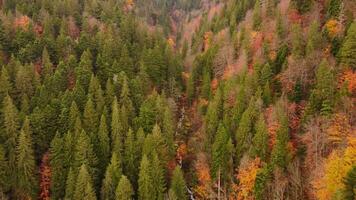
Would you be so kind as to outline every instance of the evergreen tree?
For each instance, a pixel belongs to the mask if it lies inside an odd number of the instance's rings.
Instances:
[[[65,198],[66,199],[73,199],[76,185],[76,177],[77,177],[72,167],[71,169],[70,167],[66,181]]]
[[[1,68],[0,77],[0,102],[3,102],[4,100],[4,99],[9,92],[11,92],[12,87],[11,84],[9,75],[6,68],[4,67]],[[1,38],[1,34],[0,36]]]
[[[255,3],[255,4],[253,12],[253,29],[258,31],[260,28],[262,22],[261,11],[261,2],[258,0],[256,0]]]
[[[10,174],[10,178],[9,182],[14,185],[14,177],[16,177],[16,150],[18,134],[19,126],[18,112],[10,96],[8,95],[4,98],[3,105],[3,110],[4,126],[3,131],[4,129],[4,134],[2,134],[2,141],[4,141],[4,145],[9,163]],[[28,140],[23,141],[27,143]]]
[[[10,180],[8,178],[9,173],[8,169],[9,170],[8,162],[5,155],[5,148],[4,150],[3,145],[0,144],[0,192],[7,192],[9,186],[9,182],[6,180]]]
[[[116,189],[115,196],[115,200],[131,200],[134,193],[132,186],[130,182],[127,178],[126,176],[122,175],[119,182],[117,187]]]
[[[350,67],[355,70],[356,68],[356,44],[356,22],[353,22],[350,26],[347,32],[347,34],[344,40],[344,42],[341,48],[339,53],[340,61],[343,64]]]
[[[110,157],[110,141],[108,129],[106,119],[104,114],[101,116],[99,129],[98,136],[98,142],[99,140],[98,148],[97,153],[98,151],[98,155],[100,166],[100,170],[101,172],[105,170],[106,166],[109,161]]]
[[[130,95],[130,91],[128,81],[126,75],[123,78],[123,80],[120,97],[120,104],[126,108],[128,114],[128,118],[131,119],[133,119],[135,116],[135,112],[132,101],[131,102]]]
[[[263,114],[260,114],[259,118],[257,122],[256,128],[256,132],[253,138],[252,143],[251,151],[252,155],[253,155],[262,159],[260,160],[267,161],[268,151],[268,143],[269,141],[268,136],[268,132],[264,119]]]
[[[263,67],[260,74],[259,81],[261,86],[263,86],[268,82],[270,82],[273,75],[273,73],[270,65],[268,64],[270,63],[266,63]]]
[[[212,148],[212,168],[211,168],[213,180],[221,177],[225,178],[227,174],[228,170],[229,163],[232,156],[231,157],[232,149],[232,142],[223,124],[221,123],[220,122],[219,127]]]
[[[90,96],[85,106],[84,112],[83,115],[83,126],[85,130],[90,136],[93,143],[93,144],[97,142],[96,134],[98,125],[98,115],[95,109],[92,99],[91,100]]]
[[[139,177],[138,184],[138,199],[141,200],[153,199],[155,198],[154,193],[154,188],[153,181],[151,175],[151,165],[146,155],[144,155],[141,162],[140,167]]]
[[[173,172],[173,175],[170,189],[170,193],[171,193],[177,198],[175,199],[184,200],[188,199],[188,196],[186,190],[186,184],[184,179],[183,174],[180,168],[178,167],[177,166]]]
[[[327,10],[327,14],[328,18],[336,18],[338,17],[341,10],[341,5],[342,1],[340,0],[330,0],[329,2],[328,0]]]
[[[35,198],[35,197],[37,191],[36,166],[32,141],[32,134],[30,128],[30,123],[28,118],[26,118],[23,126],[20,132],[18,143],[16,150],[16,155],[17,160],[16,169],[17,182],[16,187],[16,195],[20,198]]]
[[[74,163],[73,161],[74,170],[79,170],[79,169],[84,163],[86,166],[86,170],[88,170],[92,177],[92,179],[95,186],[97,182],[97,175],[98,165],[97,167],[98,160],[94,152],[93,146],[88,135],[86,134],[84,130],[79,134],[78,139],[75,147],[74,156]]]
[[[164,200],[164,195],[166,188],[165,179],[165,175],[164,170],[161,164],[161,161],[156,153],[154,153],[152,160],[152,176],[152,182],[154,186],[154,191],[153,191],[155,199],[160,200]]]
[[[308,11],[309,10],[311,6],[313,1],[311,0],[292,0],[292,2],[293,4],[300,13],[304,13]]]
[[[345,178],[344,179],[344,187],[343,196],[345,199],[346,200],[354,200],[356,196],[356,166],[353,166],[348,172]]]
[[[271,102],[272,104],[272,93],[269,82],[267,82],[264,87],[263,92],[263,101],[266,106],[268,106]]]
[[[117,187],[119,180],[122,175],[121,158],[119,158],[117,154],[114,152],[112,155],[110,163],[107,168],[105,174],[105,176],[102,183],[101,192],[101,199],[106,199],[111,200],[115,198],[115,190]]]
[[[85,50],[81,56],[79,65],[76,69],[75,67],[75,71],[77,82],[77,84],[79,84],[84,88],[87,90],[89,86],[90,81],[92,74],[92,56],[89,50]]]
[[[124,153],[125,163],[124,167],[125,169],[125,175],[126,173],[128,177],[131,183],[132,183],[135,185],[137,177],[139,164],[137,161],[139,160],[139,156],[141,152],[139,152],[139,147],[141,146],[138,146],[136,140],[135,142],[135,137],[132,130],[130,129],[125,140],[125,149]]]
[[[94,76],[92,76],[90,80],[89,88],[88,91],[88,95],[92,100],[95,106],[96,111],[99,115],[102,114],[105,103],[105,100],[103,95],[103,91],[101,88],[101,86],[98,79]]]
[[[292,29],[292,55],[296,57],[297,58],[301,58],[304,54],[304,44],[303,33],[300,25],[298,24],[293,24]]]
[[[289,135],[288,117],[287,117],[285,112],[281,106],[282,105],[277,105],[277,114],[279,121],[280,126],[279,127],[276,134],[276,142],[273,148],[271,157],[272,159],[272,163],[277,166],[284,169],[287,165],[289,161],[290,158],[288,149]]]
[[[111,127],[111,131],[112,151],[117,153],[120,154],[123,148],[123,128],[120,120],[121,118],[117,100],[116,97],[115,97],[112,103],[112,108]]]
[[[96,200],[95,190],[94,189],[93,185],[92,178],[85,164],[83,164],[80,168],[77,180],[75,186],[75,190],[74,192],[73,199],[80,200]]]
[[[170,108],[169,107],[165,107],[163,115],[162,130],[163,136],[165,140],[166,146],[168,149],[170,155],[173,155],[174,153],[174,130],[175,132],[174,118],[173,114]]]
[[[219,119],[221,119],[223,115],[223,98],[222,89],[219,88],[216,94],[215,95],[213,100],[209,105],[207,109],[207,113],[205,117],[205,122],[207,137],[207,144],[205,145],[212,144],[214,140],[214,135],[216,132],[218,128],[219,123]]]
[[[318,21],[315,20],[310,26],[308,34],[308,37],[306,49],[306,55],[310,55],[312,53],[316,50],[319,50],[322,46],[322,37],[321,32],[319,29],[319,25]]]
[[[77,121],[78,117],[80,119],[81,115],[80,117],[80,112],[77,105],[75,101],[73,101],[70,108],[69,115],[69,129],[70,131],[74,131],[75,127],[75,125]]]
[[[51,196],[55,199],[60,199],[64,197],[66,178],[66,174],[67,174],[65,162],[64,142],[63,137],[62,139],[58,133],[57,133],[55,137],[53,139],[51,143],[49,153],[50,151],[50,155],[51,177]]]

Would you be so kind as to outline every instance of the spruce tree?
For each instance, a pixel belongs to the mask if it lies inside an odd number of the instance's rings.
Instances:
[[[254,9],[253,12],[253,29],[257,31],[259,30],[262,22],[261,11],[261,4],[260,0],[256,0],[255,3]]]
[[[126,176],[122,175],[119,182],[115,192],[115,200],[131,200],[133,195],[134,195],[134,191],[130,182],[127,178]]]
[[[223,178],[227,175],[229,162],[231,157],[232,149],[232,142],[223,124],[221,123],[220,122],[218,130],[216,134],[215,140],[212,147],[212,166],[211,170],[212,178],[215,180],[219,178],[219,177],[223,177]]]
[[[14,185],[14,179],[16,176],[16,150],[18,134],[19,126],[18,112],[10,96],[8,95],[4,98],[3,105],[3,110],[4,126],[3,131],[4,129],[4,133],[2,136],[2,140],[4,141],[4,145],[9,163],[10,174],[10,178],[9,182]]]
[[[300,24],[293,24],[292,27],[292,55],[296,58],[301,58],[304,54],[304,44],[303,33]]]
[[[174,154],[174,136],[175,132],[174,117],[172,112],[170,108],[169,107],[165,107],[163,115],[162,130],[163,136],[165,140],[166,145],[171,156],[172,155]]]
[[[115,198],[115,190],[117,187],[119,180],[122,175],[121,158],[119,158],[117,154],[114,152],[112,155],[110,163],[107,168],[105,174],[105,176],[102,183],[101,190],[101,199],[106,199],[111,200]]]
[[[158,156],[157,153],[155,153],[153,154],[152,163],[152,168],[151,166],[152,172],[152,180],[154,187],[154,191],[153,191],[155,199],[160,200],[164,200],[164,194],[166,189],[165,178],[165,174],[164,169]]]
[[[171,181],[170,192],[177,198],[175,199],[184,200],[188,199],[188,198],[185,180],[184,179],[183,174],[180,168],[180,167],[177,166],[173,172],[172,183]]]
[[[75,67],[75,72],[77,80],[77,83],[81,85],[87,90],[89,86],[90,81],[92,74],[92,56],[89,50],[85,50],[81,56],[79,65],[76,69]]]
[[[55,199],[60,199],[64,197],[66,178],[67,171],[66,168],[67,167],[65,161],[64,142],[63,137],[62,139],[58,133],[56,135],[51,142],[50,148],[49,153],[50,151],[50,155],[51,177],[51,196]]]
[[[77,178],[76,174],[73,169],[74,168],[70,167],[66,181],[65,195],[65,199],[73,199],[76,185],[76,178]]]
[[[98,151],[97,149],[98,155],[100,166],[100,171],[104,171],[109,161],[110,157],[110,141],[108,129],[105,115],[104,114],[101,116],[99,129],[98,136],[98,140],[99,144],[97,145],[98,147]]]
[[[321,32],[319,29],[319,22],[315,20],[316,21],[313,21],[309,28],[307,44],[306,49],[306,54],[307,56],[314,52],[315,50],[319,50],[322,46],[322,37]]]
[[[21,130],[19,135],[18,144],[16,148],[16,174],[17,178],[16,191],[16,195],[20,198],[35,198],[37,190],[37,185],[36,166],[33,147],[32,138],[32,134],[30,128],[30,123],[28,118],[26,118],[23,126]]]
[[[139,162],[138,163],[140,153],[139,150],[140,147],[137,143],[135,139],[135,136],[132,130],[130,129],[125,140],[124,163],[125,163],[124,168],[125,173],[129,179],[131,183],[135,185],[137,177],[138,172]]]
[[[8,161],[7,161],[5,153],[6,153],[4,147],[3,149],[3,145],[0,144],[0,192],[7,192],[7,189],[8,191],[10,185],[9,184],[8,179],[9,173],[8,169],[9,171]]]
[[[256,132],[253,138],[252,143],[251,151],[252,155],[260,158],[264,161],[267,161],[268,151],[268,143],[269,141],[268,136],[268,132],[264,119],[263,114],[260,114],[259,118],[256,125]]]
[[[12,87],[11,84],[9,75],[6,68],[4,67],[1,68],[0,77],[0,102],[3,102],[4,100],[4,99],[9,92],[11,92]]]
[[[85,106],[84,112],[83,115],[83,126],[85,130],[90,136],[93,143],[93,144],[97,142],[97,133],[96,135],[98,124],[98,115],[94,106],[92,99],[91,100],[90,96]]]
[[[340,49],[339,55],[340,59],[340,63],[350,67],[355,70],[356,68],[356,26],[356,22],[353,22],[350,26],[348,30],[342,46]]]
[[[141,162],[140,167],[139,177],[138,184],[138,199],[141,200],[153,199],[155,198],[154,193],[154,188],[153,181],[151,175],[151,165],[146,155],[144,155]]]
[[[94,191],[93,182],[91,175],[88,170],[85,164],[83,164],[80,168],[77,180],[75,185],[75,189],[73,197],[73,199],[80,200],[96,200],[95,189]]]

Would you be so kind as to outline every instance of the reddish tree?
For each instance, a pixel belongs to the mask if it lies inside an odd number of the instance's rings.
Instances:
[[[47,152],[43,155],[40,167],[40,200],[50,200],[50,184],[51,170],[49,164],[49,153]]]

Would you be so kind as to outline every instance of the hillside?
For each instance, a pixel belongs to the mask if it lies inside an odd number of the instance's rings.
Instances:
[[[204,199],[249,200],[356,200],[356,2],[351,0],[102,0],[5,0],[0,3],[0,199],[83,200],[164,200]]]

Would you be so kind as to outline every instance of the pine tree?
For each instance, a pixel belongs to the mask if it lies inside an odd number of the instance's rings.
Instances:
[[[18,134],[19,126],[18,112],[10,96],[8,95],[4,98],[3,105],[3,110],[4,126],[3,131],[4,129],[4,133],[2,136],[2,140],[4,141],[4,145],[9,163],[10,174],[10,178],[9,182],[14,185],[14,177],[16,177],[16,150]]]
[[[164,168],[162,166],[161,161],[158,156],[157,153],[154,153],[152,160],[152,176],[152,180],[154,187],[154,191],[153,191],[155,199],[160,200],[164,200],[164,194],[166,189],[165,178]]]
[[[165,140],[166,146],[167,147],[170,154],[171,155],[175,154],[174,153],[174,130],[175,132],[174,127],[175,129],[173,114],[170,108],[168,107],[167,106],[164,110],[163,116],[162,129],[163,136]]]
[[[83,164],[80,168],[78,176],[75,187],[74,196],[73,194],[73,199],[80,200],[96,200],[95,189],[94,191],[93,183],[91,175],[88,170],[85,164]]]
[[[151,175],[151,165],[146,155],[144,155],[141,162],[140,167],[139,177],[138,184],[138,199],[141,200],[154,199],[154,188],[153,181]]]
[[[101,87],[99,80],[94,76],[92,76],[90,80],[89,88],[88,91],[88,95],[92,100],[95,106],[96,111],[99,115],[102,114],[103,109],[105,104],[105,100],[103,94],[104,93]]]
[[[66,178],[66,174],[67,174],[65,162],[64,142],[63,137],[62,139],[58,133],[56,135],[51,142],[50,149],[50,155],[51,177],[51,196],[55,199],[60,199],[64,197]]]
[[[30,123],[28,118],[26,118],[23,126],[20,132],[18,143],[16,150],[16,156],[17,160],[16,167],[16,174],[17,178],[16,195],[20,198],[34,198],[37,191],[36,166],[33,147],[32,142],[32,134],[30,128]]]
[[[262,22],[261,13],[261,2],[258,0],[256,0],[255,3],[255,4],[253,12],[253,29],[257,31],[259,30]]]
[[[205,117],[205,122],[207,137],[206,145],[209,145],[209,147],[214,141],[214,135],[216,132],[218,128],[219,123],[219,119],[221,119],[223,115],[223,97],[222,90],[223,89],[219,88],[213,99],[213,100],[209,105],[207,109],[207,113]]]
[[[122,86],[121,90],[120,99],[120,104],[126,108],[128,114],[128,118],[131,119],[133,119],[135,116],[135,112],[132,101],[131,102],[130,95],[130,91],[128,81],[126,75],[123,78]]]
[[[350,26],[347,32],[347,34],[344,40],[344,42],[341,48],[340,49],[339,55],[340,59],[340,63],[350,67],[355,70],[356,68],[356,44],[356,22],[353,22]]]
[[[121,158],[119,158],[117,154],[114,152],[112,155],[110,163],[107,168],[105,174],[105,176],[102,183],[101,192],[101,199],[106,199],[111,200],[115,198],[115,190],[117,187],[119,180],[122,175]]]
[[[202,92],[202,97],[208,100],[210,99],[211,91],[211,76],[209,72],[207,71],[209,70],[205,70],[203,74]]]
[[[133,62],[129,55],[128,49],[127,49],[126,45],[124,45],[121,50],[121,52],[120,59],[118,63],[119,69],[122,69],[128,76],[129,77],[133,77],[133,75],[135,71]],[[117,69],[113,69],[113,72],[118,72]]]
[[[272,104],[272,93],[269,82],[267,82],[264,87],[263,90],[263,101],[266,106],[268,106],[271,102]]]
[[[261,86],[263,86],[268,82],[270,82],[273,75],[273,73],[270,65],[268,64],[270,63],[266,63],[263,67],[260,74],[259,81]]]
[[[307,56],[314,52],[316,50],[320,49],[322,46],[322,37],[321,32],[319,29],[319,25],[318,21],[315,20],[310,26],[308,34],[308,37],[306,49],[306,54]]]
[[[105,115],[104,114],[101,116],[99,129],[98,136],[98,142],[99,140],[98,148],[97,153],[98,151],[98,155],[100,166],[100,170],[101,172],[104,171],[109,161],[110,157],[110,141],[108,129]]]
[[[212,164],[211,173],[214,180],[219,179],[217,178],[223,177],[223,178],[227,175],[229,162],[231,157],[232,146],[232,142],[223,124],[221,123],[220,122],[218,130],[216,134],[215,140],[212,147]]]
[[[173,172],[173,175],[170,189],[170,193],[173,193],[173,196],[177,197],[175,198],[181,200],[185,200],[188,199],[187,193],[186,190],[186,184],[184,179],[183,174],[180,168],[178,167],[177,166]]]
[[[260,114],[259,118],[257,122],[256,128],[256,132],[253,138],[252,143],[251,151],[252,155],[253,155],[262,159],[260,160],[267,161],[268,151],[268,143],[269,141],[268,136],[268,132],[264,119],[263,114]]]
[[[77,105],[75,101],[73,101],[70,108],[69,115],[69,129],[70,131],[74,131],[76,122],[79,117],[80,119],[80,112]]]
[[[127,178],[126,176],[122,175],[119,182],[117,187],[116,189],[115,196],[115,200],[131,200],[134,193],[132,186],[130,182]]]
[[[48,80],[53,73],[53,66],[50,59],[49,54],[46,47],[43,49],[42,56],[42,64],[43,68],[42,72],[43,80]]]

